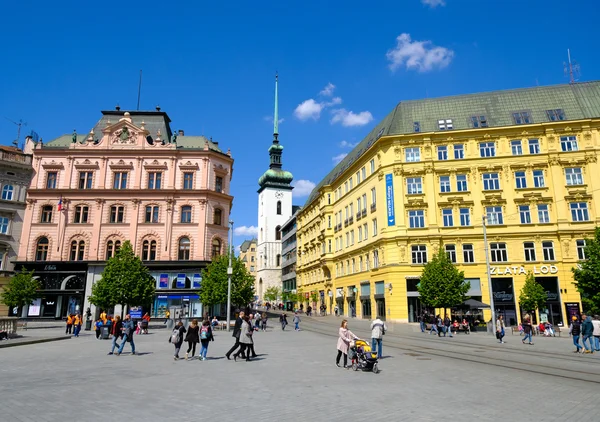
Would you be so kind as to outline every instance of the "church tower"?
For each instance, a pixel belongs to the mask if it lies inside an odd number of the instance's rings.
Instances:
[[[281,226],[292,217],[292,188],[291,184],[293,177],[291,173],[282,169],[282,156],[283,148],[278,139],[278,79],[276,75],[275,84],[274,130],[272,144],[269,149],[270,162],[269,169],[259,178],[258,201],[258,234],[257,257],[256,293],[259,297],[259,301],[263,301],[263,294],[267,288],[273,286],[282,287],[281,256],[282,246],[281,237],[282,239]]]

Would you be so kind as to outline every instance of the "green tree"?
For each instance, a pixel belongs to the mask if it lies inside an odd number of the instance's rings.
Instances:
[[[275,286],[271,286],[266,289],[264,294],[263,295],[265,301],[269,302],[273,302],[277,301],[278,298],[281,297],[281,290],[279,287]]]
[[[519,295],[519,303],[522,310],[533,313],[538,309],[542,308],[545,304],[547,299],[547,295],[545,290],[540,284],[536,282],[535,278],[532,272],[528,272],[523,286]]]
[[[229,260],[228,255],[223,255],[214,259],[202,273],[202,283],[198,293],[201,301],[205,306],[210,307],[219,304],[223,304],[227,303],[228,277],[227,271]],[[237,257],[232,257],[232,264],[231,289],[231,301],[232,305],[241,306],[245,306],[254,300],[254,278],[248,271],[241,260]]]
[[[89,299],[91,303],[102,308],[110,309],[118,304],[130,307],[141,306],[147,306],[151,304],[154,298],[156,283],[149,270],[135,254],[130,241],[125,241],[114,257],[110,258],[103,272],[102,277],[99,281],[92,286],[92,294]]]
[[[464,280],[464,272],[458,270],[450,260],[444,251],[432,257],[434,258],[426,264],[423,270],[418,287],[420,298],[424,303],[435,308],[448,308],[456,306],[464,302],[466,294],[470,287],[470,282]]]
[[[600,227],[596,227],[593,239],[586,238],[585,255],[586,260],[580,262],[577,268],[572,268],[576,287],[581,296],[584,311],[593,314],[600,314]]]
[[[34,271],[27,271],[23,266],[21,272],[12,276],[8,284],[4,288],[1,298],[2,303],[10,308],[15,307],[21,307],[32,304],[34,300],[40,296],[39,290],[41,289],[41,285],[37,279],[33,278]]]
[[[310,295],[310,297],[311,303],[317,304],[316,303],[318,302],[319,298],[319,293],[316,291],[312,291]]]

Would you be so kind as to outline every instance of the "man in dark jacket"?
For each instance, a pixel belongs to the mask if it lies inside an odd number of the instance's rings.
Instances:
[[[235,352],[238,347],[240,347],[240,340],[239,342],[241,331],[241,327],[245,313],[241,311],[235,323],[232,336],[236,339],[235,343],[233,346],[226,354],[227,359],[229,360],[231,359],[230,355],[234,352]],[[245,359],[244,353],[242,353],[242,358]]]
[[[582,348],[579,343],[579,339],[581,334],[581,324],[578,320],[577,316],[573,316],[572,319],[572,323],[569,331],[572,336],[573,340],[573,343],[576,347],[575,353],[579,353]]]
[[[585,349],[584,353],[593,353],[594,349],[592,341],[593,331],[594,328],[591,317],[586,315],[587,314],[582,314],[582,318],[581,333],[583,339],[582,342]],[[588,345],[588,341],[589,343],[589,348]]]

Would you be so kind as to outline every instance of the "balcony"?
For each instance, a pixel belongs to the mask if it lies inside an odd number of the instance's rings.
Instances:
[[[361,218],[361,214],[359,211],[356,215],[356,221],[359,221]]]
[[[366,217],[367,215],[367,210],[368,209],[364,208],[361,213],[362,215],[362,217]]]
[[[377,204],[373,203],[370,208],[371,213],[375,211],[376,211],[376,205]]]
[[[347,219],[345,220],[344,221],[344,227],[347,227],[349,223],[348,224],[349,220]]]
[[[7,161],[20,163],[26,165],[31,165],[32,161],[32,157],[33,156],[17,152],[13,152],[2,150],[0,150],[0,161]]]
[[[341,231],[342,229],[342,224],[340,224],[342,223],[338,224],[337,229],[337,231]]]
[[[354,220],[353,216],[352,218],[351,216],[349,219],[349,225],[353,224]]]

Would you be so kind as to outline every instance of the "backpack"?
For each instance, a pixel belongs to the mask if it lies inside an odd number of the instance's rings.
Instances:
[[[181,339],[179,328],[175,328],[172,333],[171,337],[170,338],[171,343],[172,343],[176,344],[180,342],[180,337]]]
[[[207,326],[202,326],[200,337],[203,340],[207,340],[209,332],[208,334],[209,327]]]

